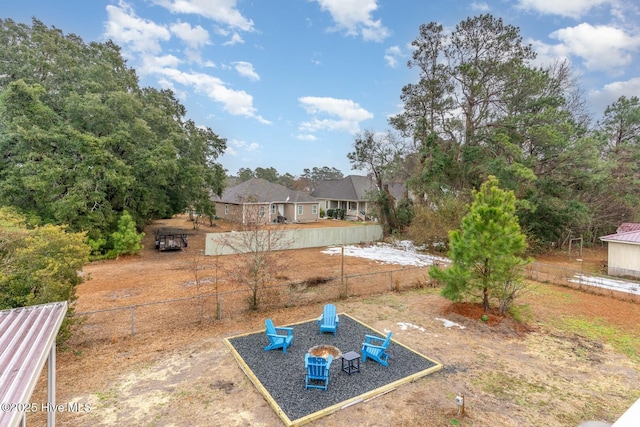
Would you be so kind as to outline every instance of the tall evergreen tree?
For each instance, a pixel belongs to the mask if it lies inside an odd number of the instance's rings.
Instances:
[[[432,267],[429,275],[444,284],[442,295],[453,301],[475,300],[479,299],[482,303],[485,311],[489,311],[492,300],[497,302],[500,314],[505,314],[514,300],[524,287],[520,269],[527,261],[521,257],[527,247],[525,237],[521,231],[515,211],[515,196],[513,192],[500,189],[496,178],[491,176],[478,191],[474,191],[474,200],[467,215],[462,220],[461,228],[450,232],[450,249],[449,254],[452,264],[449,268],[443,269]]]
[[[425,210],[437,205],[437,199],[453,194],[467,194],[478,187],[490,175],[497,176],[503,187],[514,191],[518,199],[517,212],[523,228],[537,246],[551,242],[561,243],[568,234],[581,234],[591,226],[593,217],[590,200],[582,196],[601,187],[605,168],[599,157],[597,140],[588,137],[583,104],[567,63],[560,62],[541,70],[530,65],[536,54],[523,42],[518,29],[490,15],[482,15],[464,20],[448,35],[436,22],[421,26],[419,35],[413,43],[416,48],[408,65],[419,70],[419,81],[404,87],[401,95],[405,112],[390,119],[390,124],[414,141],[413,168],[409,186]]]
[[[609,193],[613,192],[616,196],[616,221],[625,221],[640,220],[640,213],[637,208],[640,204],[640,100],[636,95],[629,98],[623,96],[606,108],[603,119],[599,126],[600,135],[604,141],[602,155],[609,162],[610,172],[607,184]]]

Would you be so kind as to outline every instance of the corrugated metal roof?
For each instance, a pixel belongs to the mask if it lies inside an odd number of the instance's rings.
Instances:
[[[633,231],[640,231],[640,223],[622,223],[615,232],[619,233],[623,233]]]
[[[599,237],[603,241],[619,242],[624,243],[636,244],[640,244],[640,230],[636,231],[632,231],[620,233]]]
[[[47,359],[67,310],[67,301],[26,307],[0,311],[0,403],[7,404],[30,403],[31,396],[41,372]],[[16,411],[0,411],[0,426],[18,426],[23,417],[23,413]]]

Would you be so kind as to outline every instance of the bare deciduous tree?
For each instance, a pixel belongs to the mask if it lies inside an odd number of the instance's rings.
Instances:
[[[268,205],[256,203],[252,204],[244,204],[242,216],[238,222],[241,231],[228,233],[219,243],[224,246],[234,251],[229,274],[230,278],[251,292],[248,302],[250,309],[257,310],[261,304],[262,291],[275,284],[277,279],[288,266],[288,257],[280,251],[290,248],[290,243],[285,234],[283,224],[270,224],[267,220]]]

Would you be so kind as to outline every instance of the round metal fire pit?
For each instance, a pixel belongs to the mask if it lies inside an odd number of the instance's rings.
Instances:
[[[328,345],[318,345],[311,347],[308,351],[308,353],[314,356],[318,357],[322,357],[327,359],[329,355],[332,355],[334,360],[340,357],[342,354],[340,349],[334,346]]]

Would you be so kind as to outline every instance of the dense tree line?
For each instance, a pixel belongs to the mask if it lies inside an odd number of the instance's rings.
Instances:
[[[450,229],[452,203],[462,210],[471,199],[471,193],[490,177],[495,175],[504,189],[513,191],[517,199],[516,215],[532,246],[561,243],[570,236],[583,236],[588,241],[595,242],[598,236],[611,232],[623,221],[640,220],[640,104],[637,97],[622,97],[608,108],[600,121],[593,126],[579,88],[567,62],[559,62],[545,68],[534,67],[535,52],[522,42],[519,29],[489,15],[480,15],[460,22],[451,33],[446,33],[442,26],[434,22],[420,26],[418,37],[412,43],[414,51],[408,66],[419,71],[419,80],[403,87],[401,95],[405,110],[388,121],[395,134],[409,142],[397,150],[399,144],[389,145],[389,137],[381,137],[377,143],[372,132],[356,138],[354,152],[349,155],[353,165],[358,166],[369,159],[380,160],[384,155],[384,178],[388,183],[410,172],[407,183],[417,202],[412,229],[428,227],[424,220],[443,221],[436,229]]]
[[[287,187],[293,190],[311,192],[317,183],[324,180],[339,179],[344,178],[341,171],[333,167],[323,166],[325,167],[314,167],[311,169],[305,168],[300,176],[295,176],[289,173],[281,174],[273,167],[266,168],[258,167],[254,170],[244,167],[239,169],[235,177],[230,177],[241,183],[253,178],[260,178],[270,182],[279,184]]]
[[[113,248],[111,237],[123,212],[127,211],[139,228],[153,218],[171,216],[188,208],[206,215],[214,214],[210,194],[222,192],[225,174],[217,159],[225,149],[225,141],[208,128],[200,127],[186,117],[186,111],[171,91],[139,86],[136,72],[127,66],[118,46],[112,43],[84,43],[80,37],[46,26],[34,19],[31,26],[8,20],[0,20],[0,155],[0,204],[14,207],[33,224],[65,224],[70,231],[86,232],[95,250],[103,252]]]

